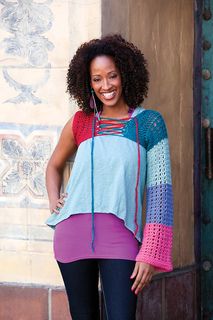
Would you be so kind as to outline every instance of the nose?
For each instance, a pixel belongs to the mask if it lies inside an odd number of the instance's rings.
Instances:
[[[104,90],[108,90],[111,86],[111,85],[108,79],[106,77],[104,80],[103,78],[102,85],[102,89]]]

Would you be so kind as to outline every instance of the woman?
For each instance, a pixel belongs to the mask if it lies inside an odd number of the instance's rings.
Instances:
[[[126,41],[119,35],[113,35],[90,41],[81,45],[70,63],[67,78],[69,95],[76,100],[80,109],[67,123],[62,131],[59,141],[48,164],[46,174],[46,183],[52,215],[47,219],[47,224],[55,229],[54,238],[54,253],[62,275],[68,297],[72,319],[89,320],[99,319],[98,289],[98,278],[99,272],[102,286],[108,320],[135,320],[136,299],[138,292],[150,282],[154,273],[172,270],[171,256],[173,213],[169,150],[166,126],[159,112],[143,108],[141,104],[147,94],[149,77],[146,62],[142,53],[133,44]],[[60,195],[63,170],[66,162],[76,151],[76,156],[65,194]],[[146,223],[142,234],[142,208],[143,192],[146,184]]]

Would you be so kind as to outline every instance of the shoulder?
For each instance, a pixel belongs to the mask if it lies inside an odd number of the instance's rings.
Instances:
[[[145,137],[148,148],[149,149],[151,148],[159,142],[164,139],[168,137],[167,134],[167,130],[165,122],[163,117],[161,113],[158,111],[151,109],[145,109],[141,114],[141,123],[143,123],[143,125],[145,132]]]
[[[75,112],[73,116],[75,122],[76,120],[80,121],[87,120],[94,117],[94,114],[93,113],[87,114],[83,111],[81,110],[79,110]]]
[[[151,123],[157,120],[165,122],[164,121],[162,114],[158,111],[153,109],[143,108],[139,108],[141,109],[137,115],[138,118],[142,118],[143,120],[144,121],[148,123],[146,124]]]
[[[162,115],[159,111],[153,109],[143,108],[142,110],[137,116],[143,123],[146,126],[147,130],[152,128],[153,127],[165,126],[165,121]]]
[[[73,116],[73,130],[77,130],[78,126],[82,125],[83,124],[88,121],[89,121],[94,117],[93,113],[89,114],[89,115],[84,112],[85,111],[79,110],[78,111],[77,110]]]
[[[83,141],[91,136],[93,119],[94,119],[94,114],[92,113],[88,115],[83,111],[80,110],[76,112],[73,117],[73,121],[72,128],[75,140],[77,145],[78,145]]]
[[[147,134],[151,130],[160,130],[161,127],[162,131],[166,126],[164,119],[161,113],[160,112],[153,109],[143,108],[137,108],[137,112],[136,116],[138,120],[139,124],[139,126],[145,130]]]
[[[164,121],[162,116],[160,112],[156,110],[147,108],[148,107],[139,106],[137,107],[136,107],[133,113],[133,117],[136,117],[138,120],[143,122],[144,123],[148,123],[158,119],[162,119],[160,120]]]

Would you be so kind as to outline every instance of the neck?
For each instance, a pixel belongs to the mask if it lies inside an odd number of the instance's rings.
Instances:
[[[122,105],[124,106],[103,106],[103,110],[102,110],[101,114],[103,117],[116,118],[128,117],[129,115],[129,107],[126,105]]]

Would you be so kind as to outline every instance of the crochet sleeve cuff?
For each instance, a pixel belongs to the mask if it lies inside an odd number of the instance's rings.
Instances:
[[[154,266],[160,271],[170,271],[173,269],[172,262],[172,247],[173,225],[173,198],[171,176],[170,159],[169,146],[166,126],[162,117],[159,113],[155,112],[154,116],[149,121],[149,126],[147,130],[147,172],[146,195],[146,222],[143,233],[142,245],[138,254],[136,257],[136,261],[140,261],[148,263]]]

